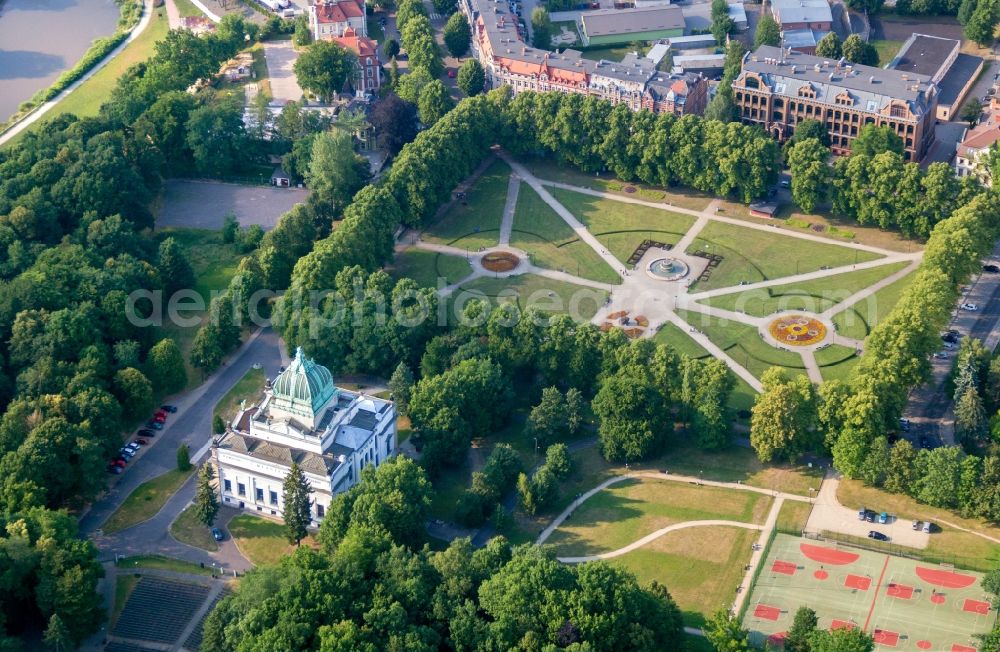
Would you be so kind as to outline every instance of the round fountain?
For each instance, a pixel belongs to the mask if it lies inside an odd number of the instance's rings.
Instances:
[[[688,275],[689,271],[688,265],[679,259],[666,257],[656,259],[649,263],[647,268],[647,272],[650,276],[659,280],[670,281],[676,281]]]

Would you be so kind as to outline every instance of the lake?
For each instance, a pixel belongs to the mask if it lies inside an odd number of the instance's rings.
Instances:
[[[113,0],[0,0],[0,121],[7,119],[21,103],[56,80],[63,71],[72,67],[83,55],[94,39],[113,34],[119,17],[119,9]]]

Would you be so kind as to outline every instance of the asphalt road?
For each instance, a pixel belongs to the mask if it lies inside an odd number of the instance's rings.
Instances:
[[[164,401],[178,406],[178,412],[169,418],[165,427],[129,464],[125,472],[119,476],[110,476],[109,491],[96,501],[79,521],[80,535],[86,537],[96,534],[104,522],[140,484],[176,468],[176,450],[182,444],[188,444],[193,460],[197,461],[199,451],[206,451],[211,439],[211,428],[214,406],[245,374],[253,363],[261,363],[269,376],[273,377],[282,363],[278,336],[272,329],[265,329],[256,334],[226,361],[225,365],[193,392]],[[158,531],[143,530],[142,536],[131,536],[141,525],[125,531],[134,550],[152,551],[173,518],[169,518]],[[193,481],[178,494],[190,491],[187,500],[183,500],[176,512],[180,512],[193,494]],[[97,542],[101,548],[101,536],[96,536]],[[164,509],[161,514],[171,511]]]

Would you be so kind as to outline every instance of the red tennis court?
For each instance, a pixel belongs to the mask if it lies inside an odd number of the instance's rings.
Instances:
[[[904,599],[911,599],[914,591],[913,587],[894,583],[889,583],[887,590],[887,595],[897,598]]]
[[[899,633],[880,629],[874,629],[873,638],[876,644],[877,644],[889,647],[896,647],[900,637]]]
[[[987,615],[990,609],[990,605],[988,602],[971,599],[965,599],[963,606],[963,611],[983,615]]]
[[[794,575],[797,569],[797,567],[795,563],[779,560],[775,560],[772,566],[772,571],[778,573],[788,575]]]
[[[780,616],[781,610],[776,607],[760,604],[755,607],[754,616],[760,618],[773,621],[777,621]]]
[[[845,580],[844,586],[851,589],[857,589],[867,591],[870,587],[872,578],[849,574]]]

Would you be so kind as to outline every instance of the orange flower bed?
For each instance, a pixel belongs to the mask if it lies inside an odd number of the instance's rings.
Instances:
[[[826,335],[827,330],[824,324],[818,320],[804,315],[787,315],[771,322],[769,329],[770,334],[778,341],[792,346],[806,346],[815,344],[823,340]]]
[[[482,257],[482,266],[486,269],[493,272],[507,272],[513,270],[518,266],[520,260],[515,254],[504,252],[491,252]]]

